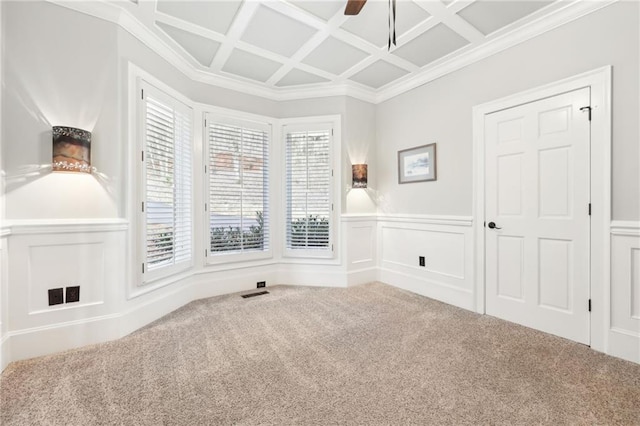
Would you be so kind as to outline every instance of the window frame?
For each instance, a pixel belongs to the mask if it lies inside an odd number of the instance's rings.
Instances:
[[[281,208],[282,227],[280,234],[282,239],[280,244],[283,260],[288,261],[296,261],[313,260],[317,263],[324,261],[335,263],[339,262],[340,256],[340,224],[341,200],[340,184],[341,180],[341,115],[332,115],[330,116],[323,116],[305,117],[281,120],[280,137],[282,148],[280,159],[282,163],[281,171],[281,189],[282,193]],[[325,129],[332,130],[329,139],[329,155],[332,173],[330,180],[329,196],[333,207],[329,217],[329,249],[294,249],[287,247],[287,233],[288,226],[287,219],[288,211],[287,172],[286,168],[287,148],[287,133],[299,131],[311,131]]]
[[[278,245],[274,238],[275,234],[274,229],[277,222],[276,218],[279,213],[275,208],[277,195],[275,190],[278,186],[276,168],[274,164],[276,139],[275,134],[276,122],[273,118],[221,108],[214,108],[208,107],[203,111],[202,156],[203,178],[203,200],[205,205],[202,224],[203,228],[201,232],[205,251],[204,264],[220,266],[242,262],[260,261],[274,258],[274,246]],[[210,144],[208,130],[208,124],[212,121],[231,125],[251,127],[252,123],[255,127],[264,127],[268,128],[269,145],[267,150],[268,174],[267,204],[268,212],[268,236],[269,248],[265,250],[260,250],[229,253],[212,254],[210,248],[210,214],[211,210],[209,194],[211,166],[209,160],[209,154]]]
[[[194,195],[196,172],[194,168],[195,121],[194,107],[185,97],[167,87],[160,87],[143,77],[138,77],[136,87],[136,133],[135,156],[137,185],[135,210],[137,227],[135,234],[138,271],[137,280],[133,287],[138,290],[152,290],[167,283],[173,277],[179,279],[178,275],[190,270],[194,267],[196,255],[195,250],[195,222]],[[191,178],[189,199],[190,209],[190,256],[188,260],[149,271],[146,262],[146,234],[147,230],[146,211],[142,207],[147,205],[146,192],[146,166],[147,156],[142,154],[146,149],[146,97],[150,94],[159,101],[168,105],[173,109],[187,115],[190,119],[190,130],[191,136],[188,142],[190,153],[189,165]]]

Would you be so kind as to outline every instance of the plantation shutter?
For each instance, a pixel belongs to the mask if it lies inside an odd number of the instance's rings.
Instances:
[[[286,192],[287,196],[286,229],[286,248],[294,250],[331,250],[330,230],[332,211],[332,187],[331,146],[331,128],[325,129],[297,131],[285,131],[286,137]]]
[[[143,194],[144,200],[142,205],[144,228],[144,257],[143,272],[146,278],[153,278],[170,274],[178,269],[190,266],[192,258],[192,214],[191,210],[192,186],[191,153],[192,129],[191,110],[176,100],[148,86],[144,88],[143,110],[144,114],[144,144],[141,159],[144,165],[144,185]]]
[[[267,124],[213,117],[207,118],[209,170],[209,214],[210,254],[214,256],[218,255],[268,251],[270,247],[269,234],[269,150],[271,129]]]

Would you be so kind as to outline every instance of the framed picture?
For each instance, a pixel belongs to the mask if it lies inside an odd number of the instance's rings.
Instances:
[[[433,181],[437,179],[436,170],[436,143],[429,144],[404,150],[398,152],[398,180],[399,184],[428,181]]]

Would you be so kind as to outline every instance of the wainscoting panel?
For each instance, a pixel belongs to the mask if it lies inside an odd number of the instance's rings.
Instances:
[[[377,259],[377,221],[375,215],[343,215],[342,219],[343,223],[342,227],[346,254],[345,264],[346,268],[346,285],[350,286],[362,284],[378,280]]]
[[[608,335],[608,353],[640,364],[640,223],[634,222],[622,222],[618,221],[612,223],[611,236],[611,277],[610,310],[610,327]]]
[[[8,291],[10,318],[7,334],[10,341],[10,357],[12,361],[41,355],[120,337],[118,331],[118,325],[114,318],[118,316],[125,288],[126,238],[127,223],[119,219],[88,221],[16,222],[11,224],[7,247],[8,281]],[[80,286],[80,300],[49,306],[48,289],[62,288],[66,298],[66,287]]]
[[[380,281],[467,309],[474,310],[473,243],[472,223],[471,218],[419,216],[380,216],[378,228]],[[420,257],[424,257],[424,267],[419,264]]]
[[[27,285],[28,289],[29,315],[72,306],[76,307],[104,303],[105,249],[105,241],[94,241],[92,242],[71,242],[51,244],[29,244],[28,249],[28,278]],[[66,304],[48,306],[48,289],[57,288],[64,288],[68,286],[81,286],[80,300],[72,305]]]

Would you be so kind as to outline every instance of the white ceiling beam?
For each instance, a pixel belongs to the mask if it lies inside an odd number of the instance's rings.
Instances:
[[[260,3],[255,1],[244,1],[238,11],[235,18],[228,31],[226,36],[226,40],[221,45],[213,59],[210,67],[213,72],[220,72],[226,62],[231,54],[236,44],[248,26]]]
[[[291,4],[286,2],[282,2],[280,12],[287,13],[293,10],[297,14],[305,15],[313,20],[322,22],[319,31],[315,34],[304,44],[291,57],[265,84],[273,86],[289,73],[293,68],[297,68],[325,78],[331,81],[335,81],[336,75],[302,63],[302,60],[306,57],[321,44],[347,19],[344,15],[337,13],[326,23],[318,18],[305,11],[298,8]]]
[[[221,43],[221,44],[225,42],[225,36],[217,32],[190,23],[174,16],[162,13],[157,13],[155,21],[158,22],[164,23],[187,32],[195,34],[205,38]]]
[[[485,35],[474,27],[469,23],[458,15],[457,16],[457,11],[461,10],[462,2],[458,2],[455,7],[446,8],[443,3],[424,0],[415,0],[415,3],[429,13],[437,20],[445,24],[451,29],[472,43],[480,42],[485,39]],[[465,8],[469,3],[464,4]]]

